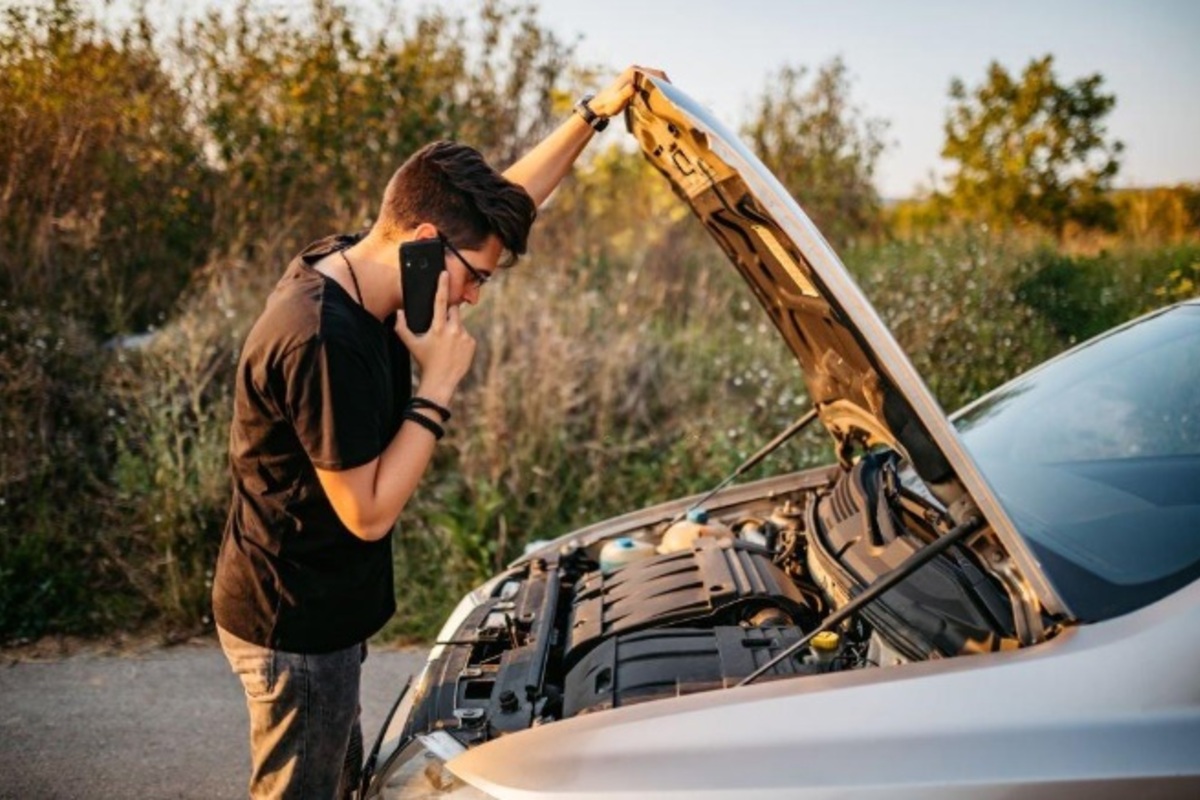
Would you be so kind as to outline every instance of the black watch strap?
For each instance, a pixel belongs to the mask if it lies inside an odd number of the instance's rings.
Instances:
[[[603,117],[597,114],[589,105],[590,101],[594,98],[594,94],[586,94],[574,105],[574,111],[580,115],[585,122],[597,132],[603,131],[607,126],[609,121],[607,117]]]

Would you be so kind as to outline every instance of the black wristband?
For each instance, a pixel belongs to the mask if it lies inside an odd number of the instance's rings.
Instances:
[[[574,106],[574,112],[579,114],[584,121],[597,132],[603,131],[607,126],[609,121],[607,117],[602,117],[593,110],[590,105],[590,101],[594,98],[594,94],[586,94]]]
[[[403,419],[412,421],[418,424],[434,435],[436,440],[440,440],[445,435],[445,431],[442,426],[420,413],[410,408],[404,411],[403,415]]]
[[[438,414],[444,424],[451,418],[451,413],[449,409],[421,396],[413,396],[410,400],[408,406],[411,408],[431,410]]]

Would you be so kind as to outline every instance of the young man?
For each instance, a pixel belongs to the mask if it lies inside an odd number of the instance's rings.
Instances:
[[[630,67],[600,94],[581,100],[572,116],[501,176],[472,148],[448,142],[431,144],[409,158],[390,180],[376,224],[364,235],[337,235],[315,242],[291,262],[246,340],[238,369],[230,447],[233,499],[214,578],[213,607],[222,647],[244,687],[250,714],[251,796],[325,798],[350,794],[363,756],[358,717],[359,681],[367,640],[395,611],[389,532],[421,479],[449,419],[455,391],[472,363],[476,343],[460,321],[458,305],[477,302],[484,283],[506,259],[522,255],[537,208],[564,177],[595,131],[630,102],[638,69]],[[430,330],[417,336],[406,325],[398,270],[400,245],[415,240],[440,240],[446,269],[440,275]],[[412,391],[411,358],[420,368],[420,385]]]

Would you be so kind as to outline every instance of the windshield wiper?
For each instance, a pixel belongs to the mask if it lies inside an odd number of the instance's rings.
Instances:
[[[688,507],[669,520],[668,524],[672,525],[682,520],[692,511],[700,507],[748,470],[756,466],[775,450],[809,425],[817,416],[817,410],[812,408],[740,465],[716,486]]]

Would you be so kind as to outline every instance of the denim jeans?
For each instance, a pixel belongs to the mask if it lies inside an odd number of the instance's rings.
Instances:
[[[273,650],[245,641],[218,627],[219,640],[232,668],[243,684],[250,718],[251,775],[249,789],[251,798],[326,799],[352,797],[361,767],[363,751],[359,712],[361,665],[367,654],[365,643],[327,654],[302,654]]]

